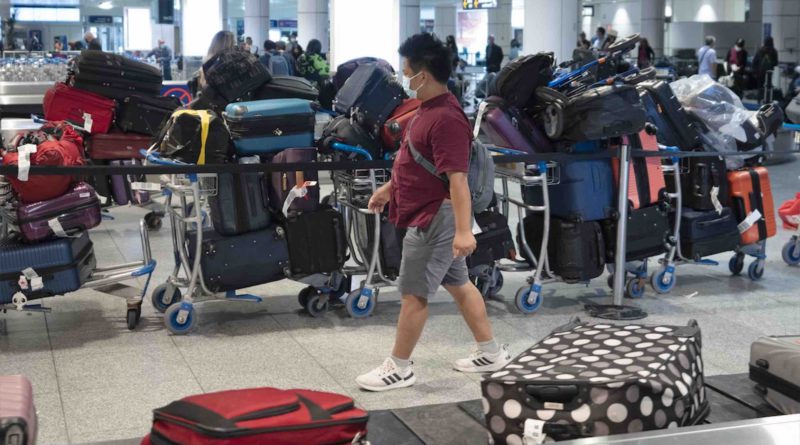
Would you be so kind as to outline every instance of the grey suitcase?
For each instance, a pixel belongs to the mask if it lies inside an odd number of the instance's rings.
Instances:
[[[36,444],[37,428],[37,416],[33,401],[32,385],[26,377],[21,375],[0,376],[0,444],[7,445],[32,445]]]
[[[751,345],[750,363],[749,367],[750,379],[757,384],[756,389],[765,399],[768,403],[784,414],[800,414],[800,335],[786,336],[761,337]]]

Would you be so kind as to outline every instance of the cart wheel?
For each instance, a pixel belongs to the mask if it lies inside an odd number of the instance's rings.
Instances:
[[[128,329],[132,331],[137,327],[140,316],[140,309],[128,309],[126,318],[127,324]]]
[[[306,308],[310,296],[316,293],[316,289],[312,286],[308,286],[300,291],[298,294],[298,302],[301,307]]]
[[[654,290],[659,294],[665,294],[670,292],[675,287],[676,281],[674,271],[667,282],[664,278],[667,272],[667,269],[661,269],[659,272],[655,273],[651,276],[651,285]]]
[[[325,295],[316,292],[312,292],[308,297],[306,302],[305,307],[307,311],[312,317],[317,318],[323,316],[327,312],[329,305],[329,298]]]
[[[156,310],[161,313],[165,313],[168,308],[177,302],[181,300],[181,293],[179,289],[166,283],[163,283],[155,288],[151,295],[151,303]],[[166,296],[165,293],[168,288],[172,288],[172,296]]]
[[[151,212],[146,214],[144,218],[145,223],[148,229],[155,230],[159,230],[162,226],[162,218],[155,213]]]
[[[734,275],[739,275],[743,271],[744,265],[744,256],[737,254],[729,260],[729,268],[730,272]]]
[[[492,286],[490,287],[488,292],[490,297],[496,297],[502,289],[504,282],[504,278],[502,272],[499,270],[495,270],[493,273],[494,277],[494,281]]]
[[[172,334],[179,335],[184,335],[193,330],[197,322],[197,317],[191,304],[183,303],[181,304],[174,304],[168,308],[165,314],[165,324],[167,328]],[[182,309],[188,310],[183,320],[179,320],[180,313]]]
[[[535,312],[540,308],[543,299],[541,295],[537,295],[535,299],[532,303],[528,301],[531,290],[531,286],[524,286],[517,290],[515,297],[515,304],[518,310],[524,314],[531,314]]]
[[[632,278],[626,283],[625,294],[626,297],[634,299],[638,299],[643,297],[645,291],[645,287],[639,278]]]
[[[749,265],[748,270],[748,276],[752,281],[756,281],[760,280],[763,276],[764,270],[765,269],[764,260],[759,259],[759,260],[754,261]]]
[[[792,239],[783,246],[782,253],[783,260],[790,266],[795,266],[800,265],[800,249],[798,249],[796,245],[796,240]]]
[[[345,306],[348,313],[352,318],[366,318],[374,311],[375,305],[376,295],[374,294],[368,298],[367,302],[365,307],[361,308],[358,304],[361,297],[361,289],[357,289],[349,293],[345,302]]]

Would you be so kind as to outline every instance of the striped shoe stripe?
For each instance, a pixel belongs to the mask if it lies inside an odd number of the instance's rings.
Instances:
[[[414,374],[412,371],[409,375],[404,378],[404,380],[408,380],[415,375]]]
[[[393,384],[389,377],[386,377],[381,380],[387,385]]]
[[[474,365],[478,366],[482,366],[482,362],[480,361],[483,359],[474,359],[473,362]]]

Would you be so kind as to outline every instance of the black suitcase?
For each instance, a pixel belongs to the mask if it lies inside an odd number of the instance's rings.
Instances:
[[[74,87],[92,92],[112,99],[122,100],[131,95],[159,96],[162,84],[162,73],[159,68],[115,54],[101,51],[86,50],[73,60],[71,67],[73,77]]]
[[[312,212],[292,214],[286,219],[286,230],[289,248],[290,272],[292,277],[299,277],[319,273],[331,273],[341,269],[347,258],[347,242],[344,219],[340,213],[328,206]]]
[[[119,105],[116,118],[116,124],[123,132],[131,132],[154,136],[158,135],[162,125],[166,122],[175,110],[181,106],[180,100],[175,97],[169,96],[148,97],[147,96],[134,96],[126,97]]]
[[[283,99],[287,99],[294,98],[315,101],[319,99],[319,91],[311,82],[301,77],[291,76],[274,76],[272,80],[255,91],[252,95],[252,100]]]
[[[601,227],[597,221],[580,222],[551,217],[550,234],[548,245],[548,253],[549,263],[553,272],[560,276],[564,281],[569,283],[586,282],[601,275],[604,271],[606,250]],[[540,214],[533,214],[524,218],[524,225],[525,235],[533,254],[538,256],[544,231],[544,217]]]
[[[658,128],[657,138],[660,144],[678,147],[683,150],[689,150],[700,146],[700,134],[694,123],[690,119],[687,113],[667,82],[663,81],[647,81],[637,85],[648,119],[652,123]]]
[[[388,211],[381,214],[380,225],[380,232],[379,259],[382,271],[385,275],[391,279],[395,279],[399,274],[402,259],[403,241],[407,230],[398,228],[388,220]],[[363,239],[368,240],[365,251],[367,255],[371,255],[374,247],[374,238],[375,219],[374,215],[358,215],[357,219],[358,223],[357,229],[360,231],[359,236]]]
[[[595,437],[701,424],[709,412],[709,403],[705,393],[700,329],[692,319],[687,326],[647,326],[634,323],[620,325],[583,323],[576,318],[566,325],[556,328],[550,335],[521,354],[503,369],[482,379],[483,406],[489,432],[496,445],[529,443],[534,437],[523,439],[527,435],[544,439],[566,440],[584,437]]]
[[[736,220],[730,208],[723,208],[721,214],[714,210],[706,211],[698,211],[687,208],[682,208],[680,235],[681,252],[684,257],[697,260],[710,255],[732,251],[741,243],[741,238]]]
[[[563,131],[560,136],[567,141],[579,142],[631,135],[637,134],[644,129],[646,122],[646,116],[644,108],[635,87],[627,85],[619,86],[603,86],[591,89],[569,99],[565,106],[563,114]]]
[[[254,172],[250,173],[221,173],[217,175],[217,193],[209,197],[212,224],[216,231],[222,235],[231,236],[259,230],[267,228],[271,223],[266,175],[262,172]]]
[[[491,210],[488,210],[479,214],[475,215],[475,222],[482,232],[475,235],[477,245],[476,249],[471,255],[466,258],[468,268],[493,265],[495,261],[505,258],[512,259],[516,258],[516,251],[511,231],[509,227],[506,217],[499,213]]]
[[[688,173],[681,175],[681,194],[684,206],[697,210],[714,210],[715,206],[711,195],[713,187],[717,187],[717,199],[722,207],[730,207],[730,195],[726,164],[723,158],[712,156],[710,157],[696,157],[684,158],[681,163],[682,168],[688,169]],[[667,182],[667,188],[670,193],[675,193],[674,181],[670,178]]]
[[[235,236],[227,237],[219,234],[212,228],[204,228],[201,252],[201,267],[203,280],[207,288],[213,292],[225,292],[277,281],[285,278],[288,267],[288,250],[283,228],[277,226],[272,226],[266,229]],[[190,261],[194,261],[196,242],[195,232],[191,229],[187,235]]]
[[[202,67],[207,85],[206,89],[212,90],[218,96],[230,103],[238,100],[253,92],[271,80],[271,75],[264,65],[251,53],[238,50],[230,50],[222,53],[204,63]]]
[[[626,238],[626,261],[636,261],[657,256],[666,252],[666,244],[671,231],[668,214],[659,204],[643,208],[629,210]],[[602,223],[606,247],[606,260],[609,264],[614,262],[616,249],[617,229],[617,220],[604,220]]]
[[[376,65],[360,65],[338,92],[334,101],[334,111],[347,116],[353,115],[360,125],[375,135],[379,134],[381,128],[392,113],[402,102],[406,95],[401,84],[392,76]]]

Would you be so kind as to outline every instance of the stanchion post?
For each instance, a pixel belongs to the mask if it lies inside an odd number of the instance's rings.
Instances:
[[[613,304],[617,306],[622,306],[625,286],[626,268],[626,238],[627,228],[628,206],[629,170],[630,160],[630,147],[627,143],[623,143],[620,148],[619,167],[618,221],[617,228],[614,277]]]

